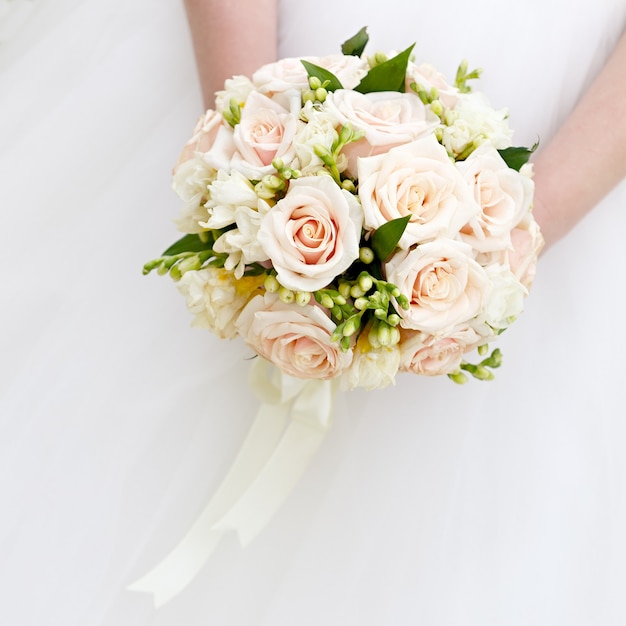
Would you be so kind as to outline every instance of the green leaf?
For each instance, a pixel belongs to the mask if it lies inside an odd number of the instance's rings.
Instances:
[[[538,141],[531,148],[519,147],[511,147],[504,149],[498,150],[499,153],[510,168],[519,171],[523,165],[527,163],[531,155],[538,148]]]
[[[213,242],[209,239],[208,241],[203,241],[198,234],[187,234],[170,246],[161,256],[172,256],[186,252],[198,252],[212,249]]]
[[[375,231],[371,240],[371,247],[379,260],[383,262],[392,254],[404,232],[411,216],[394,219],[384,224]]]
[[[304,60],[301,61],[307,71],[308,76],[318,78],[322,83],[327,91],[333,91],[343,89],[343,86],[337,77],[332,73],[324,68],[321,67]],[[327,80],[328,84],[324,85]]]
[[[405,92],[405,81],[407,65],[415,43],[408,48],[394,57],[372,68],[354,90],[364,94],[373,92],[390,91]]]
[[[361,56],[369,40],[366,27],[363,27],[358,33],[343,43],[341,49],[342,53],[345,55]]]

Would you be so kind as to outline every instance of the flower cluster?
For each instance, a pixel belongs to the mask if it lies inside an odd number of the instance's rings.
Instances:
[[[493,109],[483,95],[471,90],[467,82],[479,75],[462,64],[452,84],[433,67],[412,61],[412,47],[398,54],[366,56],[367,36],[364,29],[343,45],[342,54],[304,59],[285,59],[259,68],[251,78],[240,76],[229,79],[216,95],[215,108],[203,114],[174,168],[173,186],[183,203],[177,225],[186,235],[143,269],[146,274],[154,269],[175,278],[197,323],[225,338],[241,335],[255,352],[295,377],[327,379],[341,377],[346,386],[374,388],[393,383],[397,372],[448,376],[463,383],[467,374],[489,380],[501,359],[498,349],[489,354],[488,344],[518,316],[533,279],[542,237],[531,213],[534,188],[528,159],[532,149],[512,147],[506,111]],[[466,354],[476,348],[479,363],[467,363]]]

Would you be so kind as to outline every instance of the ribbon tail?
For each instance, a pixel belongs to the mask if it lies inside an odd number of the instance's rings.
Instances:
[[[301,381],[272,372],[265,365],[253,369],[253,384],[262,389],[261,397],[270,401],[261,404],[254,422],[231,468],[216,492],[182,540],[159,564],[138,580],[129,586],[130,590],[152,593],[156,607],[164,605],[189,584],[208,560],[226,531],[236,530],[242,547],[246,545],[268,524],[299,480],[322,443],[331,422],[334,386],[328,381]],[[269,384],[268,374],[274,377],[273,384]]]

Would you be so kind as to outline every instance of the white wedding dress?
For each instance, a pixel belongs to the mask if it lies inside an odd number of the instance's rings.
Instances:
[[[12,626],[574,626],[626,624],[626,410],[624,309],[626,305],[626,183],[620,186],[565,239],[544,254],[525,313],[499,341],[506,361],[493,382],[457,386],[448,380],[402,375],[393,389],[340,394],[331,431],[297,487],[267,528],[244,550],[230,533],[189,587],[158,611],[149,596],[125,588],[161,560],[186,532],[227,471],[253,419],[257,402],[247,386],[248,352],[240,342],[221,342],[206,331],[191,329],[186,305],[169,278],[142,277],[140,267],[177,237],[173,224],[179,202],[170,189],[170,170],[202,107],[182,1],[176,0],[4,0],[0,47],[1,292],[0,323],[0,624]],[[416,41],[415,56],[452,75],[462,57],[485,71],[478,85],[496,107],[508,106],[517,144],[545,143],[610,53],[626,23],[624,0],[572,4],[570,0],[475,1],[444,9],[437,3],[318,0],[314,3],[281,1],[280,55],[329,54],[363,25],[369,25],[370,50],[401,49]],[[24,2],[29,9],[12,21],[6,16]]]

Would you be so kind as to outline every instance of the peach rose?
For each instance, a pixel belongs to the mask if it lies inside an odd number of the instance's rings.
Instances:
[[[325,104],[326,108],[339,120],[340,124],[350,126],[365,133],[364,139],[349,144],[342,150],[348,160],[348,173],[355,174],[358,158],[385,153],[392,147],[408,143],[432,133],[440,120],[428,109],[414,93],[384,92],[377,92],[365,94],[349,90],[338,90],[329,94]]]
[[[260,355],[278,367],[285,373],[295,377],[309,379],[330,379],[339,375],[349,367],[352,361],[352,351],[343,352],[338,343],[331,340],[335,325],[321,308],[315,305],[297,306],[283,303],[276,295],[268,293],[264,296],[256,296],[248,303],[239,316],[236,323],[237,329],[248,345]]]
[[[295,291],[313,291],[325,287],[337,276],[346,270],[358,256],[363,217],[360,205],[354,196],[341,188],[328,176],[315,176],[296,179],[291,182],[287,194],[262,219],[258,234],[259,241],[277,272],[278,281],[284,286]]]
[[[409,215],[410,220],[398,245],[403,248],[439,237],[455,237],[461,227],[477,215],[480,209],[473,198],[469,186],[451,162],[446,152],[432,135],[406,145],[390,150],[387,154],[360,159],[358,167],[359,195],[363,209],[366,229],[376,229],[388,221]]]
[[[182,163],[192,158],[198,153],[207,153],[212,148],[219,129],[223,122],[222,115],[213,110],[209,109],[198,120],[193,132],[192,137],[188,140],[183,149],[174,168],[174,174]]]
[[[417,331],[402,331],[402,337],[400,345],[400,371],[409,372],[420,375],[434,376],[443,375],[455,372],[459,367],[465,354],[480,345],[484,340],[473,328],[466,324],[456,327],[443,337],[437,337]]]
[[[276,158],[281,158],[288,166],[295,157],[295,151],[293,143],[297,128],[298,118],[287,109],[258,92],[254,92],[249,95],[245,106],[242,110],[240,123],[235,126],[234,130],[233,139],[238,152],[233,156],[232,167],[252,179],[259,179],[263,176],[275,172],[271,162]]]
[[[464,161],[457,163],[457,167],[472,189],[475,200],[482,211],[462,228],[462,238],[480,252],[508,248],[511,243],[511,231],[530,210],[534,191],[534,183],[529,176],[514,170],[508,166],[494,147],[489,144],[484,144],[479,147]]]
[[[539,227],[533,216],[529,213],[511,232],[511,240],[512,248],[509,252],[508,259],[510,269],[520,282],[529,290],[535,278],[536,271],[536,267],[539,254],[544,245],[544,240]]]
[[[422,244],[409,251],[403,251],[394,255],[384,266],[387,281],[396,285],[409,300],[409,310],[397,309],[402,318],[401,327],[408,328],[434,334],[440,334],[459,324],[469,321],[481,312],[485,298],[490,290],[490,282],[484,270],[472,257],[472,250],[470,246],[461,242],[444,239]]]
[[[413,63],[409,63],[407,68],[406,83],[406,87],[407,91],[411,91],[410,84],[415,83],[429,91],[433,88],[437,90],[439,98],[444,105],[449,108],[454,108],[457,101],[459,92],[457,88],[449,84],[444,75],[433,66],[424,62],[418,66]]]

